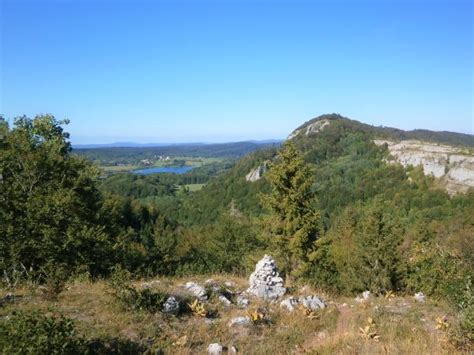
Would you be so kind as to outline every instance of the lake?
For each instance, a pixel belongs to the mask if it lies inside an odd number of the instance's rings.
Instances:
[[[132,171],[134,172],[132,173],[143,175],[155,174],[160,173],[167,173],[182,174],[187,172],[193,169],[193,167],[191,166],[183,166],[179,167],[167,166],[165,167],[156,167],[146,168]]]

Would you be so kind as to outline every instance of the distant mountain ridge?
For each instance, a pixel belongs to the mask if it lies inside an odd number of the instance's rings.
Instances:
[[[112,148],[137,148],[160,147],[184,147],[207,146],[217,146],[233,144],[243,144],[247,143],[252,144],[263,144],[280,143],[284,140],[278,139],[269,139],[267,140],[250,140],[235,142],[216,143],[202,142],[178,143],[147,143],[125,142],[119,142],[99,144],[73,144],[73,149],[89,149]]]
[[[109,147],[105,146],[88,148],[88,147],[77,148],[77,146],[73,146],[73,153],[84,156],[92,160],[96,160],[100,161],[107,160],[114,160],[121,161],[125,157],[134,157],[138,159],[153,159],[157,156],[182,157],[211,157],[234,158],[239,158],[255,151],[267,148],[280,146],[281,141],[261,141],[254,142],[249,141],[245,142],[225,143],[208,144],[200,143],[153,146],[113,146]]]
[[[375,138],[396,140],[400,141],[405,140],[418,140],[430,142],[440,143],[457,146],[474,147],[474,135],[470,134],[445,131],[434,131],[423,129],[417,129],[408,131],[392,127],[374,126],[350,119],[339,114],[334,113],[321,115],[306,122],[299,126],[288,137],[290,140],[305,131],[306,135],[320,132],[318,128],[322,122],[340,121],[346,128],[355,131],[360,131],[366,133],[371,133]]]

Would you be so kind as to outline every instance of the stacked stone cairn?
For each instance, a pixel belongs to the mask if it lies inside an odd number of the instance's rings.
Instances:
[[[280,276],[275,262],[271,256],[266,255],[257,263],[255,271],[250,275],[249,282],[250,286],[246,292],[265,300],[274,300],[281,297],[286,293],[286,289],[284,286],[284,280]]]

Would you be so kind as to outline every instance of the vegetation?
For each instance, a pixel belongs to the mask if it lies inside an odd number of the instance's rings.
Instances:
[[[137,350],[150,347],[143,340],[150,336],[161,347],[171,350],[180,342],[190,350],[203,350],[202,345],[191,341],[180,319],[170,320],[159,314],[167,293],[162,290],[140,289],[132,280],[159,275],[173,286],[177,277],[227,273],[238,277],[247,275],[264,253],[273,254],[294,288],[306,284],[330,294],[334,299],[347,300],[368,289],[384,307],[394,293],[400,301],[420,291],[436,303],[419,308],[424,315],[443,317],[434,307],[440,307],[450,318],[443,331],[453,348],[472,350],[474,315],[472,284],[474,265],[474,190],[462,195],[450,196],[419,168],[387,164],[388,150],[373,143],[375,137],[402,139],[407,136],[397,131],[360,124],[337,115],[325,115],[331,122],[316,136],[300,134],[282,147],[255,151],[237,161],[201,167],[181,176],[168,174],[152,175],[117,174],[106,177],[88,160],[72,152],[67,133],[62,130],[67,121],[57,121],[53,116],[19,117],[11,128],[0,118],[0,266],[4,291],[33,295],[10,303],[6,294],[0,311],[4,317],[18,308],[32,313],[21,313],[10,322],[2,319],[0,343],[4,349],[29,347],[29,337],[10,337],[28,321],[39,325],[29,333],[34,340],[38,333],[38,350],[43,346],[55,353],[57,339],[69,338],[72,346],[86,346],[89,352],[120,347]],[[439,352],[429,340],[437,338],[420,321],[416,313],[392,329],[386,322],[393,322],[394,314],[358,308],[350,314],[355,331],[347,330],[353,338],[333,339],[320,348],[328,353],[352,346],[359,351],[367,350],[366,343],[385,338],[385,347],[412,349],[401,339],[408,336],[412,323],[426,342],[418,344],[423,351]],[[321,328],[332,334],[343,311],[337,306],[306,327],[299,326],[300,318],[284,319],[295,326],[295,331],[282,331],[273,345],[264,341],[258,350],[245,343],[240,344],[245,351],[277,351],[303,345],[305,337]],[[81,302],[91,303],[94,297],[98,299],[92,314],[109,303],[121,305],[115,316],[109,307],[100,339],[95,339],[88,327],[97,323],[92,316],[85,321],[71,312],[69,302],[85,312]],[[270,313],[271,321],[256,322],[256,335],[270,336],[273,325],[282,326],[284,317],[274,308]],[[82,335],[76,339],[72,326],[60,316],[44,314],[52,304],[60,304],[61,312],[76,320]],[[182,332],[188,339],[164,339],[151,329],[158,323]],[[114,339],[114,333],[123,323],[132,324],[136,316],[142,329],[122,339]],[[228,328],[217,327],[200,331],[203,340],[230,339]],[[254,182],[246,181],[245,174],[264,163],[270,167],[264,178]],[[430,134],[431,139],[446,142],[459,137],[454,134]],[[43,338],[44,324],[51,324],[52,339]],[[219,147],[218,155],[233,147]],[[120,150],[113,150],[114,159],[120,157]],[[202,314],[202,308],[196,303],[195,308]],[[313,313],[301,317],[316,317]],[[457,143],[467,145],[461,138]]]
[[[37,311],[31,312],[15,312],[7,319],[3,319],[0,324],[0,347],[3,353],[14,354],[36,354],[40,353],[57,354],[65,354],[82,353],[85,349],[84,342],[76,332],[73,320],[63,316],[45,315]]]
[[[137,164],[142,160],[156,160],[156,157],[162,156],[173,158],[180,157],[207,159],[205,158],[239,158],[257,150],[279,145],[278,142],[263,143],[253,142],[237,142],[235,143],[211,144],[188,144],[164,146],[152,147],[122,147],[100,148],[92,148],[74,149],[74,153],[81,156],[86,157],[90,160],[97,162],[101,165],[109,166],[119,164]]]
[[[314,194],[311,190],[313,183],[313,175],[311,169],[305,163],[292,142],[286,142],[280,153],[279,158],[275,164],[271,165],[267,178],[271,187],[271,193],[262,196],[262,202],[270,212],[262,222],[268,231],[270,244],[284,262],[280,264],[284,270],[296,277],[304,275],[308,270],[309,255],[314,251],[315,243],[320,233],[320,212],[314,209]]]

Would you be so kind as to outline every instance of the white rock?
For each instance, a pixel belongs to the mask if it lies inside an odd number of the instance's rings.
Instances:
[[[324,302],[320,297],[313,295],[307,296],[302,296],[298,298],[290,297],[284,300],[280,303],[280,307],[285,308],[291,312],[299,305],[301,305],[306,308],[311,310],[315,310],[322,309],[326,308],[326,304]]]
[[[246,298],[241,295],[239,295],[236,297],[236,301],[238,306],[243,308],[247,308],[250,304],[250,303],[249,299]]]
[[[358,303],[362,303],[368,301],[371,295],[371,292],[367,290],[368,291],[365,291],[360,295],[355,298],[355,301]]]
[[[200,300],[203,301],[204,301],[208,299],[208,296],[204,287],[194,282],[187,282],[185,286],[185,288],[189,291]]]
[[[230,300],[226,297],[223,295],[219,295],[219,299],[224,305],[229,306],[232,304]]]
[[[286,308],[288,311],[292,312],[298,306],[299,302],[299,301],[297,298],[293,297],[288,297],[280,303],[280,307],[282,308]]]
[[[209,344],[207,351],[209,355],[221,355],[223,352],[223,347],[221,344],[217,343],[211,343],[213,344]]]
[[[279,275],[275,261],[270,256],[266,255],[257,263],[255,271],[250,275],[249,282],[250,287],[247,289],[247,293],[254,295],[265,300],[273,300],[282,296],[286,293],[286,289],[284,286],[284,280]]]
[[[267,170],[268,168],[268,161],[265,161],[265,162],[250,171],[246,176],[246,181],[250,182],[254,182],[260,180]]]
[[[470,188],[474,186],[474,155],[469,151],[465,149],[448,145],[416,140],[404,140],[399,142],[384,140],[375,140],[374,144],[381,145],[387,144],[390,154],[395,160],[388,160],[387,163],[399,163],[406,167],[410,165],[422,167],[425,175],[433,175],[446,189],[451,195],[459,192],[464,193]]]
[[[299,298],[299,303],[301,303],[305,308],[313,310],[323,309],[327,306],[326,305],[318,296],[311,295],[313,296],[303,296]]]
[[[236,317],[231,319],[228,324],[229,327],[236,326],[243,326],[248,325],[252,322],[251,321],[250,317],[246,316],[239,316],[241,317]]]
[[[424,303],[426,300],[426,296],[421,292],[417,292],[419,293],[415,293],[414,298],[417,302]]]
[[[162,310],[163,313],[178,313],[180,307],[178,302],[175,297],[171,296],[172,297],[169,297],[163,305]]]

